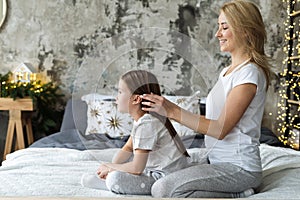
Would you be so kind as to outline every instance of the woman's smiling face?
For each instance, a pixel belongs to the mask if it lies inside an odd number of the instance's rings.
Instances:
[[[231,30],[231,28],[228,23],[225,14],[222,12],[221,12],[218,19],[218,29],[215,35],[215,37],[217,37],[219,41],[220,46],[220,50],[223,52],[230,52],[230,53],[234,52],[235,48],[237,47],[237,43]]]

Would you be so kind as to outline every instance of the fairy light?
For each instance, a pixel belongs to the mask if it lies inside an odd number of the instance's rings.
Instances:
[[[51,84],[45,84],[40,81],[42,80],[39,80],[33,79],[28,82],[23,82],[19,81],[11,80],[11,76],[8,80],[2,81],[0,82],[1,86],[0,91],[0,97],[11,97],[11,95],[12,93],[17,94],[29,95],[30,97],[30,94],[35,94],[39,96],[45,94],[46,94],[50,87],[51,88],[55,88],[55,85]]]
[[[285,40],[285,46],[283,47],[283,51],[286,56],[281,63],[285,66],[280,75],[282,77],[280,85],[279,96],[278,108],[277,115],[278,126],[277,130],[279,134],[279,139],[284,145],[288,145],[293,148],[299,149],[299,131],[300,123],[299,125],[300,102],[300,66],[299,62],[300,58],[300,39],[299,35],[300,19],[300,10],[294,10],[297,6],[295,5],[300,3],[300,0],[281,0],[286,5],[286,9],[287,17],[284,23],[285,28],[285,32],[284,36]]]

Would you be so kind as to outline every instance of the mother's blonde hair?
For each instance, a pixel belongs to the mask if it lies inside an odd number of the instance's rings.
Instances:
[[[268,87],[270,80],[270,65],[267,57],[265,53],[264,46],[267,39],[267,35],[264,23],[261,14],[259,10],[255,4],[251,2],[242,0],[234,0],[224,4],[221,8],[221,10],[225,15],[234,35],[238,41],[246,41],[244,45],[246,52],[250,58],[250,61],[255,63],[264,71],[266,78]]]

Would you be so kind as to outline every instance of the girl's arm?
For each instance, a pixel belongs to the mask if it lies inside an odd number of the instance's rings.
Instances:
[[[130,136],[126,143],[122,148],[114,157],[112,161],[112,163],[120,164],[123,163],[127,162],[131,156],[133,152],[132,145],[132,137]]]
[[[96,173],[100,176],[98,177],[105,179],[108,173],[115,170],[120,171],[126,172],[139,175],[140,174],[144,171],[148,158],[149,150],[145,150],[137,149],[133,151],[132,137],[130,136],[128,140],[121,150],[117,153],[112,162],[113,163],[109,163],[101,164]],[[134,156],[132,160],[133,161],[127,162],[131,156],[134,151]]]
[[[117,163],[107,163],[100,165],[99,169],[98,169],[97,173],[101,179],[102,178],[105,179],[108,173],[112,171],[120,171],[129,173],[137,175],[139,175],[144,171],[148,158],[149,150],[145,150],[137,149],[135,150],[134,151],[134,156],[132,161],[124,163],[119,164]]]
[[[196,131],[222,140],[234,127],[242,117],[248,107],[253,99],[256,93],[257,86],[255,84],[247,83],[235,87],[230,91],[228,95],[223,109],[220,116],[217,120],[210,120],[205,118],[205,116],[194,114],[181,108],[175,104],[165,99],[164,97],[152,94],[147,94],[141,97],[151,102],[143,102],[144,105],[150,106],[150,108],[143,107],[143,110],[147,111],[156,112],[160,114],[168,117]]]
[[[144,170],[148,159],[149,151],[150,150],[145,150],[138,149],[134,150],[134,156],[132,161],[121,164],[112,163],[104,164],[111,169],[109,170],[111,171],[115,171],[113,170],[121,171],[133,174],[140,175]]]

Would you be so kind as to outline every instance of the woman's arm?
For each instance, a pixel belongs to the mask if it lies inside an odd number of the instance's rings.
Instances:
[[[156,112],[162,115],[164,115],[198,132],[214,137],[218,139],[223,139],[233,128],[238,122],[241,118],[253,99],[256,93],[257,86],[255,84],[247,83],[235,87],[230,91],[228,95],[223,109],[220,116],[217,120],[210,120],[205,118],[205,116],[194,114],[181,108],[175,104],[165,99],[164,97],[152,94],[146,94],[141,97],[145,99],[152,102],[144,102],[142,103],[151,107],[149,108],[143,108],[143,110],[152,112]]]

